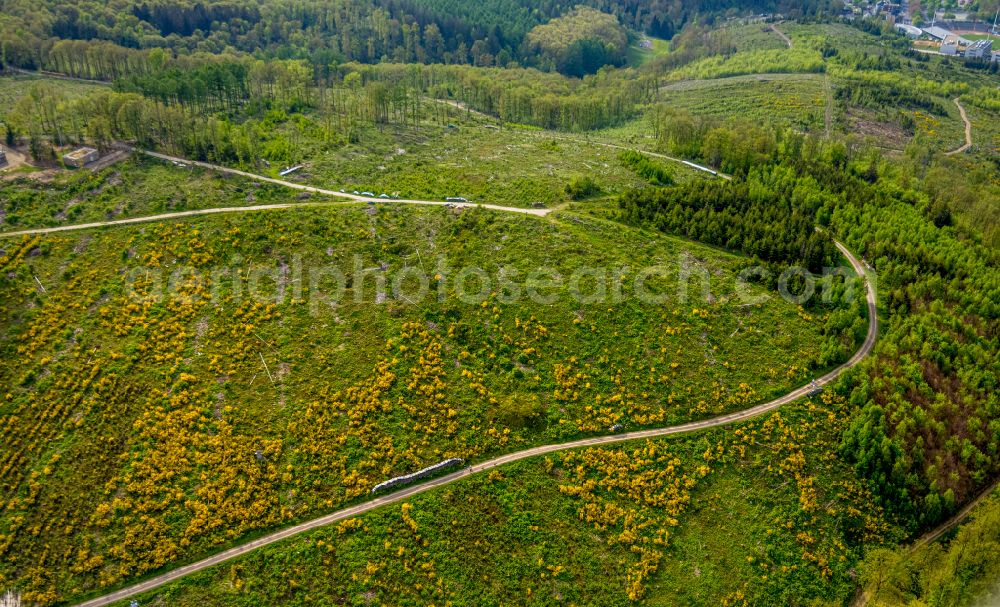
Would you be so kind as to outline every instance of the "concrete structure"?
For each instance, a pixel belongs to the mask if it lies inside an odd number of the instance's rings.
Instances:
[[[958,54],[958,51],[960,40],[956,35],[953,34],[946,37],[942,42],[940,48],[940,52],[945,55],[954,56]]]
[[[78,168],[82,167],[99,159],[100,156],[97,150],[89,147],[82,147],[63,156],[63,161],[65,165]]]
[[[6,153],[3,149],[0,149],[0,167],[2,167],[6,165],[7,164],[7,160]]]
[[[900,23],[896,23],[894,27],[902,32],[909,37],[915,39],[920,38],[923,34],[922,30],[914,26]]]
[[[992,54],[993,40],[989,39],[979,40],[974,42],[966,48],[965,57],[979,59],[988,59],[992,58]]]

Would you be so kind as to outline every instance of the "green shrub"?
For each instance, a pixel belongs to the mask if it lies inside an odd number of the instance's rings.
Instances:
[[[674,185],[675,181],[671,172],[665,167],[655,162],[645,155],[639,152],[629,150],[623,152],[619,155],[619,159],[622,164],[653,185],[664,186]]]
[[[602,192],[599,186],[590,176],[576,176],[566,185],[566,193],[574,200],[580,200],[591,197]]]

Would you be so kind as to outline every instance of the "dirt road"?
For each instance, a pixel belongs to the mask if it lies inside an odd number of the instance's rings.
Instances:
[[[539,209],[514,207],[486,204],[417,200],[373,198],[314,187],[259,175],[239,170],[148,151],[141,151],[149,156],[175,163],[197,166],[222,173],[240,176],[257,181],[279,185],[292,189],[358,202],[395,203],[431,206],[450,206],[456,208],[468,208],[477,207],[505,212],[543,217],[551,213],[553,209]],[[214,214],[245,213],[284,209],[322,206],[330,203],[310,203],[289,203],[236,207],[222,207],[161,214],[117,220],[41,228],[35,228],[10,232],[0,232],[0,238],[81,230],[160,221]]]
[[[960,102],[960,98],[955,98],[954,102],[958,108],[965,127],[965,144],[954,150],[946,153],[946,155],[956,155],[965,152],[971,148],[973,143],[972,136],[972,125],[968,117],[965,109]]]
[[[782,39],[786,43],[788,48],[791,49],[793,48],[793,41],[782,31],[776,26],[779,24],[771,24],[770,29]]]
[[[6,164],[0,165],[0,170],[5,171],[16,169],[26,163],[26,159],[23,154],[3,145],[0,145],[0,151],[5,152]]]

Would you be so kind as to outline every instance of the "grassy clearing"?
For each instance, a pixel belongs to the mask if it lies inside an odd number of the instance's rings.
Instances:
[[[575,177],[585,175],[597,182],[604,195],[613,195],[645,183],[618,161],[619,151],[588,142],[610,142],[603,138],[511,126],[498,130],[495,122],[474,113],[448,108],[452,122],[445,126],[424,123],[404,127],[368,128],[353,143],[332,148],[309,134],[309,129],[297,129],[298,151],[296,163],[305,164],[305,169],[289,178],[333,189],[392,194],[405,198],[441,200],[449,196],[462,196],[472,201],[515,206],[529,206],[537,203],[553,206],[570,201],[565,186]],[[678,164],[673,168],[678,182],[699,178],[698,172]],[[278,167],[270,169],[276,177]]]
[[[509,128],[499,131],[487,126],[493,122],[455,108],[427,102],[416,125],[375,127],[356,125],[350,141],[330,141],[322,134],[329,128],[315,116],[298,116],[292,119],[279,114],[268,118],[269,139],[275,146],[291,148],[286,162],[241,167],[275,177],[284,167],[299,163],[305,168],[287,179],[336,190],[394,194],[399,197],[438,200],[457,195],[474,201],[515,206],[558,205],[569,200],[565,187],[573,178],[587,174],[601,186],[604,195],[613,195],[645,183],[617,161],[620,151],[582,143],[583,138],[565,139],[565,135],[535,129]],[[150,197],[159,201],[151,204],[145,194],[126,201],[112,199],[129,188],[106,187],[105,181],[127,180],[133,169],[121,169],[91,178],[85,171],[56,177],[63,191],[101,189],[101,198],[93,204],[81,205],[80,201],[48,194],[45,184],[0,184],[11,198],[23,201],[7,204],[7,225],[47,225],[144,213],[146,209],[201,208],[213,205],[217,188],[199,174],[185,183],[182,172],[173,177],[143,162],[137,179],[160,191]],[[0,80],[19,85],[6,88],[12,104],[27,92],[27,83],[38,79],[27,77]],[[77,95],[97,85],[48,79],[55,86]],[[679,182],[696,177],[696,172],[679,165],[675,169]],[[205,194],[200,201],[186,193],[204,186]],[[438,124],[442,110],[450,123]],[[26,216],[19,209],[31,207]],[[99,206],[92,214],[86,209]]]
[[[743,24],[724,27],[714,31],[713,35],[719,37],[722,41],[735,48],[737,52],[767,50],[774,50],[787,49],[787,45],[777,34],[773,32],[767,24],[759,23],[755,24]]]
[[[472,123],[451,128],[421,127],[367,134],[363,141],[331,152],[303,153],[306,171],[294,178],[331,188],[393,194],[406,198],[441,200],[449,196],[462,196],[472,201],[519,206],[541,203],[551,206],[569,200],[564,187],[575,176],[588,174],[610,194],[641,185],[642,181],[617,161],[618,151],[550,137],[541,132],[507,129],[502,133]]]
[[[945,110],[944,114],[933,113],[928,110],[887,108],[883,110],[855,107],[851,105],[844,106],[842,102],[837,106],[843,113],[843,120],[848,131],[870,139],[876,146],[890,150],[901,151],[912,141],[917,140],[920,145],[941,153],[955,149],[965,143],[964,124],[957,108],[952,100],[936,96],[937,105]],[[901,123],[904,118],[909,122],[909,126],[905,126]]]
[[[638,41],[627,48],[627,57],[628,65],[635,67],[640,67],[652,59],[670,54],[670,41],[659,38],[643,35],[640,41],[647,41],[651,43],[651,47],[642,47]]]
[[[917,126],[917,132],[932,148],[943,151],[950,151],[959,147],[965,143],[965,127],[958,108],[952,99],[940,97],[936,100],[947,109],[947,116],[937,116],[924,112],[912,112]]]
[[[1000,117],[993,113],[979,108],[967,103],[965,105],[967,114],[972,125],[972,132],[974,145],[978,150],[994,156],[1000,154]]]
[[[824,113],[826,98],[822,76],[809,74],[775,74],[743,76],[714,80],[681,81],[661,88],[661,101],[672,108],[687,111],[693,115],[723,119],[737,117],[787,125],[803,131],[822,131],[824,124]]]
[[[778,27],[796,43],[823,38],[828,38],[836,40],[839,46],[852,48],[866,46],[870,49],[873,44],[877,44],[877,39],[871,35],[856,28],[842,23],[830,23],[806,24],[795,22],[787,22]]]
[[[327,153],[308,154],[305,169],[285,179],[331,189],[390,194],[406,198],[441,200],[448,196],[463,196],[472,201],[523,207],[540,203],[552,207],[570,200],[565,187],[575,176],[588,175],[601,187],[600,197],[608,197],[646,183],[619,161],[620,150],[531,131],[507,130],[501,139],[489,130],[470,127],[443,133],[427,129],[412,129]],[[242,180],[194,167],[180,168],[155,159],[139,156],[97,172],[85,170],[48,172],[42,180],[25,171],[0,182],[0,231],[74,224],[223,206],[245,206],[288,201],[289,190],[279,186]],[[692,169],[671,163],[668,168],[679,182],[700,177]],[[259,171],[277,176],[278,167]],[[314,196],[313,201],[328,200],[334,204],[338,200]],[[309,194],[292,194],[302,200],[310,198]]]
[[[548,221],[483,212],[386,206],[334,205],[324,208],[230,216],[4,241],[2,344],[4,489],[9,498],[2,520],[3,581],[42,603],[111,585],[180,559],[191,558],[248,533],[318,514],[364,495],[374,483],[452,455],[474,458],[620,427],[658,426],[742,408],[805,382],[819,350],[821,323],[779,299],[741,308],[733,278],[744,260],[715,250],[567,213]],[[564,284],[547,304],[505,300],[497,284],[484,301],[436,300],[413,302],[416,285],[401,279],[402,296],[377,286],[379,273],[395,278],[404,268],[454,276],[462,265],[479,266],[490,276],[522,276],[546,266],[567,277],[578,268],[635,267],[637,260],[666,267],[666,274],[647,283],[667,301],[652,307],[629,298],[613,303],[580,303]],[[367,273],[336,299],[333,283],[310,296],[310,270],[335,265],[350,275],[356,262]],[[679,272],[709,273],[711,300],[678,298]],[[243,201],[243,192],[222,179],[222,189]],[[170,283],[180,297],[155,298]],[[442,255],[451,269],[436,269]],[[257,284],[257,299],[245,291]]]
[[[750,74],[795,73],[820,73],[824,71],[823,57],[819,52],[810,48],[796,46],[792,49],[785,48],[738,52],[729,56],[713,56],[702,59],[673,71],[668,74],[668,80],[702,79],[721,78]]]

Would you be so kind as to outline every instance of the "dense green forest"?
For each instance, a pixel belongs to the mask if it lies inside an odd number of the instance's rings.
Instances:
[[[815,231],[815,208],[809,209],[807,200],[791,198],[790,191],[766,187],[765,183],[774,181],[768,176],[755,174],[745,182],[735,185],[717,182],[696,182],[687,186],[669,189],[635,191],[622,198],[623,217],[628,221],[648,223],[665,232],[684,235],[692,239],[744,252],[763,261],[788,264],[801,264],[817,273],[834,262],[834,250],[829,235]]]
[[[568,73],[591,72],[603,64],[621,62],[620,48],[606,57],[596,46],[620,46],[620,40],[605,40],[586,35],[574,50],[584,56],[581,62],[540,56],[528,33],[534,28],[569,12],[580,2],[508,0],[484,3],[457,2],[446,0],[379,0],[322,2],[317,0],[257,0],[247,3],[214,0],[198,2],[116,0],[112,2],[67,4],[55,1],[4,0],[0,7],[0,42],[3,64],[32,69],[49,65],[48,51],[56,40],[105,41],[127,49],[163,48],[177,54],[243,52],[271,57],[305,59],[318,66],[341,61],[447,63],[504,67],[514,61],[526,66],[561,67]],[[597,1],[583,3],[613,15],[624,26],[668,38],[699,14],[713,15],[729,10],[744,9],[747,2],[708,0],[694,3],[677,0],[631,0],[625,3]],[[802,2],[765,0],[751,3],[756,11],[775,10],[795,15],[816,14],[831,8],[830,0]]]

